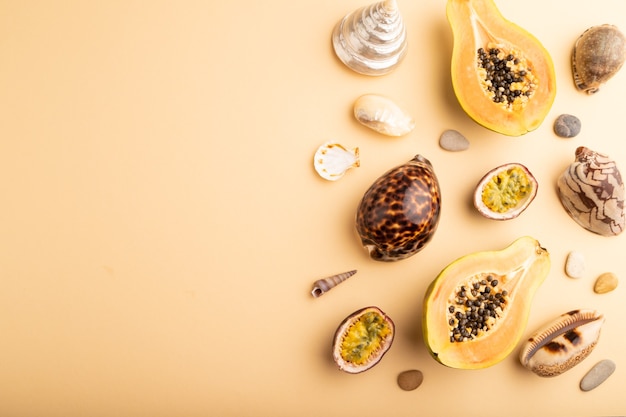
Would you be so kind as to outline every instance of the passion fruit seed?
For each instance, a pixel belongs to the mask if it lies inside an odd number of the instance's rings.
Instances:
[[[389,325],[382,316],[373,312],[367,312],[354,322],[346,332],[341,344],[341,356],[346,361],[356,365],[361,365],[366,363],[377,351],[383,347],[381,343],[392,331]]]
[[[495,175],[490,181],[485,184],[482,193],[482,200],[486,207],[493,212],[502,213],[506,212],[516,207],[532,190],[533,186],[526,173],[520,167],[514,166]]]
[[[498,289],[499,281],[496,275],[484,273],[473,277],[463,285],[457,288],[454,295],[454,299],[448,300],[448,323],[450,331],[450,343],[463,342],[471,340],[490,330],[503,312],[508,301],[508,291]]]
[[[502,108],[512,111],[524,108],[536,89],[538,81],[532,72],[530,64],[519,51],[514,50],[506,51],[500,46],[490,43],[486,49],[481,47],[477,51],[477,59],[478,73],[483,87],[494,103],[500,104]]]

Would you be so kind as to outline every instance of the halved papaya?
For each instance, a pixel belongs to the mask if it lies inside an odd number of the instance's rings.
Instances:
[[[453,33],[454,41],[451,64],[452,85],[457,98],[464,111],[479,124],[491,130],[510,136],[520,136],[539,127],[550,110],[556,94],[556,80],[553,62],[549,53],[537,39],[525,30],[503,17],[492,0],[447,0],[447,17]]]
[[[519,342],[525,330],[534,294],[547,277],[550,267],[549,253],[532,237],[526,236],[517,239],[505,249],[478,252],[461,257],[444,268],[428,288],[423,307],[423,326],[424,340],[432,356],[439,362],[449,367],[461,369],[478,369],[492,366],[507,357]]]

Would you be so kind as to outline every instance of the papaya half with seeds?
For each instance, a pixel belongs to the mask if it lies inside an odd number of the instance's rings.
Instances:
[[[553,62],[549,53],[535,37],[522,28],[504,18],[492,0],[448,0],[446,14],[453,33],[453,47],[451,65],[452,85],[456,96],[462,108],[474,121],[491,130],[510,136],[520,136],[539,127],[549,112],[556,95],[556,80]]]
[[[532,300],[536,291],[544,281],[550,271],[550,255],[534,238],[526,236],[517,239],[506,248],[499,250],[478,252],[461,257],[444,268],[430,285],[426,293],[423,308],[423,336],[430,353],[438,362],[449,367],[461,369],[477,369],[489,367],[501,361],[511,353],[520,340],[526,327]]]

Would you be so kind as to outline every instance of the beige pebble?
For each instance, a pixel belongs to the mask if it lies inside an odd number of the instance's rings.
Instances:
[[[440,137],[439,143],[440,147],[446,150],[453,152],[465,151],[469,148],[470,144],[468,140],[465,136],[459,132],[453,129],[449,129],[444,131]]]
[[[594,286],[594,292],[601,294],[607,293],[612,291],[617,288],[618,284],[618,278],[613,272],[607,272],[600,275],[596,280]]]
[[[580,389],[583,391],[589,391],[594,389],[604,382],[608,377],[612,375],[616,368],[616,364],[610,360],[606,359],[599,362],[590,369],[581,380],[580,385]]]
[[[584,275],[585,269],[585,259],[582,253],[575,251],[571,251],[568,255],[566,259],[565,268],[565,273],[571,278],[579,279]]]
[[[408,370],[400,373],[397,378],[397,382],[399,386],[402,390],[409,391],[415,390],[417,388],[422,384],[423,380],[423,373],[418,370]]]

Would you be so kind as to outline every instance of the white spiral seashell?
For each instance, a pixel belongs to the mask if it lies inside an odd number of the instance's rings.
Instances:
[[[576,159],[557,180],[557,186],[559,197],[568,214],[582,227],[594,233],[605,236],[614,236],[620,234],[625,227],[624,201],[625,197],[623,180],[615,162],[605,155],[581,146],[576,149],[575,155]]]
[[[402,17],[397,6],[396,0],[385,0],[358,9],[347,15],[335,26],[332,36],[332,42],[336,54],[343,63],[356,72],[367,75],[383,75],[391,71],[399,64],[406,54],[407,46],[406,28]]]
[[[415,126],[415,119],[389,98],[375,94],[366,94],[359,97],[354,104],[354,114],[356,119],[362,124],[380,133],[390,136],[402,136],[411,132]]]
[[[559,375],[577,365],[587,357],[595,347],[598,341],[604,321],[604,316],[593,310],[574,310],[560,316],[536,333],[525,342],[520,352],[519,357],[521,364],[541,377],[551,377]]]
[[[346,280],[357,272],[355,269],[350,271],[338,274],[322,279],[315,281],[313,285],[313,289],[311,293],[313,297],[317,298],[329,291],[333,288]]]

